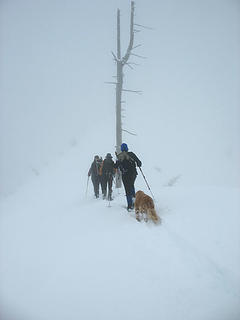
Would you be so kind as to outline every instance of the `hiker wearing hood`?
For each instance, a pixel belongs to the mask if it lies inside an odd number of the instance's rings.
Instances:
[[[101,182],[101,174],[102,158],[100,158],[97,154],[94,158],[94,160],[92,163],[90,168],[88,172],[88,176],[91,176],[91,179],[93,184],[95,197],[98,198],[99,198],[99,186]]]
[[[103,162],[102,169],[102,174],[103,192],[103,199],[105,199],[107,197],[108,200],[113,200],[112,195],[112,186],[113,178],[115,174],[114,161],[113,163],[112,157],[110,153],[107,153],[107,154]]]

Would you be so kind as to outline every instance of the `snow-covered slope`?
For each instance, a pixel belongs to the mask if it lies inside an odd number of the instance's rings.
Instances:
[[[46,167],[44,171],[14,194],[1,200],[0,233],[0,314],[2,320],[38,320],[116,319],[213,320],[225,319],[236,320],[240,317],[239,301],[240,297],[240,236],[239,232],[240,190],[232,188],[184,188],[179,186],[165,187],[156,179],[151,178],[150,182],[156,201],[158,212],[162,219],[161,225],[136,221],[133,213],[128,213],[125,208],[125,198],[123,190],[114,190],[114,200],[109,208],[106,201],[94,199],[91,182],[86,196],[86,176],[87,162],[79,168],[83,151],[77,146],[53,165]],[[136,189],[148,190],[140,173],[136,182]]]
[[[0,151],[0,320],[141,320],[240,320],[240,216],[240,128],[239,89],[240,83],[239,2],[222,0],[178,1],[136,0],[136,23],[154,29],[141,28],[142,32],[135,35],[136,54],[149,59],[130,58],[135,70],[126,67],[124,71],[124,89],[144,91],[142,96],[126,91],[123,95],[123,139],[142,161],[144,172],[153,192],[162,224],[158,226],[136,222],[133,213],[126,213],[124,190],[116,191],[110,208],[105,200],[94,200],[91,182],[86,196],[87,172],[95,154],[104,155],[115,152],[115,89],[104,82],[115,81],[116,71],[111,52],[116,50],[116,9],[121,8],[121,46],[123,55],[129,42],[130,0],[82,1],[35,1],[0,1],[0,40],[1,46],[0,69]],[[140,173],[136,182],[136,188],[148,192]]]

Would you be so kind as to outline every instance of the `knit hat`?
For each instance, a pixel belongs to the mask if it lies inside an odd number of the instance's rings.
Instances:
[[[124,151],[128,151],[128,147],[126,143],[122,143],[121,148],[122,153]]]
[[[106,158],[111,158],[112,160],[112,156],[111,153],[107,153]]]

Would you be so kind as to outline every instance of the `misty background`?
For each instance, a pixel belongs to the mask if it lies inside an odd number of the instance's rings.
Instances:
[[[81,156],[91,162],[95,154],[104,155],[115,150],[115,87],[104,82],[115,80],[116,68],[111,52],[116,52],[116,12],[119,7],[121,11],[121,25],[122,55],[126,50],[129,38],[130,1],[60,1],[0,0],[0,41],[1,45],[0,60],[0,147],[1,151],[0,176],[0,196],[14,192],[21,186],[43,171],[74,147],[81,149]],[[124,88],[132,90],[142,90],[144,94],[123,93],[126,108],[123,128],[137,134],[136,136],[124,134],[124,142],[128,143],[130,149],[139,155],[147,173],[149,167],[155,168],[156,174],[181,175],[180,183],[187,186],[210,185],[240,187],[240,110],[239,106],[240,96],[240,2],[236,0],[170,1],[137,0],[135,4],[135,23],[151,27],[135,34],[135,45],[142,44],[134,53],[148,57],[144,60],[133,56],[130,61],[141,64],[133,69],[125,68]]]

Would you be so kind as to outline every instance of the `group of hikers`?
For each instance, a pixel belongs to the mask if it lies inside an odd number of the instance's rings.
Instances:
[[[142,163],[134,153],[128,151],[128,147],[126,143],[121,143],[121,151],[118,155],[116,152],[116,162],[114,162],[111,154],[108,152],[104,160],[96,154],[90,168],[88,172],[88,177],[92,176],[91,177],[94,189],[95,198],[99,198],[99,190],[101,185],[101,192],[102,190],[103,199],[113,200],[112,195],[112,190],[113,180],[117,173],[117,169],[121,171],[122,179],[126,195],[127,203],[127,209],[130,210],[134,208],[135,189],[134,184],[137,176],[137,172],[136,167],[141,167]]]
[[[104,160],[100,157],[97,155],[95,156],[90,168],[88,172],[88,176],[91,176],[92,181],[94,189],[94,193],[96,198],[99,198],[99,188],[101,185],[102,196],[103,194],[103,199],[106,199],[107,195],[107,186],[108,188],[108,200],[112,200],[112,185],[116,170],[114,167],[114,163],[112,159],[112,155],[108,152]]]

